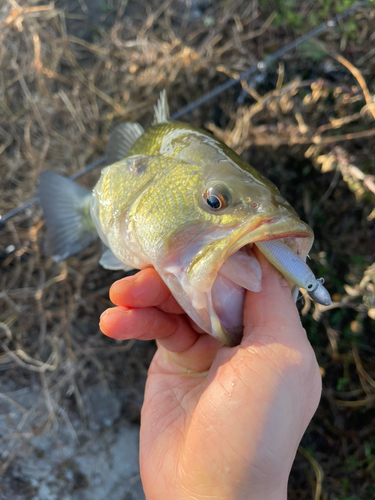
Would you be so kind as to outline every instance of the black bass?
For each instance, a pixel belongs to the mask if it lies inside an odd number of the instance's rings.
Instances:
[[[110,136],[106,152],[112,164],[103,169],[99,180],[92,193],[70,180],[51,172],[42,173],[38,194],[54,249],[55,259],[62,260],[84,248],[99,236],[107,247],[99,263],[110,269],[142,269],[153,265],[186,313],[205,331],[228,345],[235,345],[240,342],[243,328],[242,321],[245,290],[260,291],[262,274],[260,266],[252,251],[252,245],[256,245],[294,287],[294,295],[298,294],[299,287],[305,288],[313,299],[328,306],[330,298],[320,279],[316,279],[305,262],[313,242],[313,233],[310,227],[300,219],[292,207],[280,194],[277,188],[222,142],[205,131],[181,122],[170,121],[166,95],[163,91],[156,107],[154,124],[146,131],[138,124],[126,123],[117,127]]]

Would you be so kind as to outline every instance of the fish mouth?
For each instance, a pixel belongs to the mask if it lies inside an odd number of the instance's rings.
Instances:
[[[307,255],[312,246],[313,238],[313,233],[310,227],[301,221],[299,221],[294,226],[290,227],[290,221],[285,220],[285,217],[272,217],[255,223],[253,227],[231,246],[228,249],[225,259],[242,248],[259,241],[267,241],[275,239],[284,239],[287,244],[299,255]]]
[[[293,219],[285,217],[260,218],[238,228],[221,241],[216,243],[208,252],[202,252],[194,258],[189,267],[187,274],[190,284],[198,296],[205,296],[205,306],[206,318],[209,322],[210,334],[229,346],[238,345],[241,341],[243,333],[243,309],[246,290],[257,292],[261,290],[261,269],[257,259],[252,251],[253,245],[258,242],[278,239],[290,247],[301,259],[305,260],[311,248],[313,241],[313,233],[310,227],[299,219]]]

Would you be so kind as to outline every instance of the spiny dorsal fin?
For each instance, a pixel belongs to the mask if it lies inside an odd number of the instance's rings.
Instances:
[[[170,119],[169,107],[167,99],[166,91],[164,89],[161,93],[156,105],[154,107],[155,114],[153,124],[165,123],[169,121]]]
[[[137,123],[126,122],[117,126],[110,134],[106,149],[106,154],[108,159],[108,163],[111,164],[115,163],[127,157],[129,151],[134,144],[144,132],[143,127]]]

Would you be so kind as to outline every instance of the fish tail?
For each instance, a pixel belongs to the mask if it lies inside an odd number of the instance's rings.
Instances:
[[[55,261],[59,262],[77,253],[90,245],[98,236],[96,229],[91,217],[90,212],[92,193],[90,190],[84,188],[70,179],[50,171],[46,171],[41,174],[38,189],[38,196],[44,215],[48,231],[47,234],[47,246]]]

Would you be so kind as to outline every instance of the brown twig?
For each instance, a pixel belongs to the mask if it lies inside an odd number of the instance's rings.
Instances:
[[[368,109],[372,115],[375,120],[375,104],[368,89],[367,84],[361,72],[351,63],[343,56],[332,50],[329,50],[330,54],[338,61],[342,64],[351,72],[358,82],[362,90]]]

